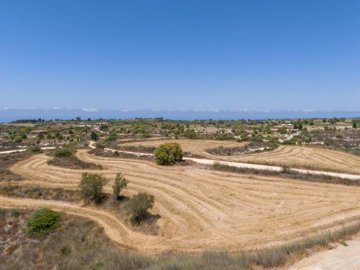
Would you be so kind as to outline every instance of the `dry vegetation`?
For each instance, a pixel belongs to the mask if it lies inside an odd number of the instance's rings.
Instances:
[[[98,165],[80,160],[76,157],[75,156],[72,156],[68,157],[61,157],[63,158],[55,157],[47,162],[51,165],[58,166],[70,169],[80,169],[85,170],[83,169],[92,170],[100,170],[102,167],[99,165]]]
[[[8,155],[0,155],[0,182],[6,182],[19,181],[22,179],[20,175],[16,174],[10,170],[9,169],[12,165],[21,160],[25,159],[31,155],[31,154],[27,152],[22,152],[24,153],[19,153]]]
[[[156,146],[168,142],[178,142],[183,148],[185,156],[202,157],[209,159],[244,162],[360,174],[360,157],[349,153],[359,153],[359,130],[351,124],[360,123],[358,119],[313,119],[250,121],[176,121],[157,119],[112,120],[82,121],[78,118],[71,121],[50,121],[34,120],[31,125],[0,125],[0,147],[2,151],[26,147],[30,150],[23,153],[0,156],[0,207],[20,208],[25,210],[0,210],[0,269],[133,269],[166,270],[170,269],[191,270],[199,269],[256,270],[283,266],[320,249],[329,247],[329,243],[343,240],[360,231],[360,187],[352,186],[354,182],[322,176],[312,176],[288,171],[280,172],[257,171],[220,166],[219,171],[187,161],[173,167],[161,167],[155,164],[152,156],[138,157],[128,153],[113,153],[99,148],[91,151],[82,150],[65,158],[55,158],[33,151],[42,146],[53,146],[71,149],[72,154],[91,138],[106,147],[129,151],[153,153]],[[90,171],[112,179],[121,171],[129,181],[129,186],[118,201],[111,194],[113,181],[106,184],[104,200],[98,205],[81,203],[78,191],[81,174]],[[30,210],[40,207],[52,208],[63,213],[60,228],[48,236],[36,239],[27,237],[22,228]],[[137,227],[130,223],[126,209],[129,198],[140,192],[147,192],[155,195],[155,205],[146,221]],[[268,151],[259,153],[249,153],[261,148]],[[274,150],[265,149],[268,145],[280,147]],[[300,144],[312,144],[321,146],[300,146]],[[348,152],[335,151],[331,149],[340,149]]]
[[[316,235],[288,244],[270,248],[246,252],[239,252],[232,254],[222,251],[208,251],[198,254],[172,254],[149,257],[117,247],[105,236],[101,227],[89,220],[61,213],[60,227],[48,235],[37,237],[29,237],[25,232],[25,222],[29,217],[32,211],[28,210],[6,209],[0,209],[0,270],[8,270],[36,269],[43,270],[51,269],[68,270],[76,269],[131,270],[163,270],[167,269],[190,270],[204,269],[213,270],[223,269],[232,270],[251,270],[288,265],[295,260],[303,257],[316,250],[328,248],[330,244],[336,241],[344,243],[344,239],[360,231],[360,223],[354,223],[335,232]]]
[[[120,149],[136,150],[140,152],[145,149],[146,150],[142,152],[147,152],[146,149],[153,149],[161,144],[166,143],[177,143],[181,145],[183,150],[187,155],[192,156],[199,156],[203,157],[212,158],[213,156],[206,151],[210,148],[214,148],[222,146],[225,147],[240,147],[245,145],[246,143],[242,142],[230,141],[203,140],[178,139],[180,140],[151,140],[139,141],[127,143],[123,143],[119,145]]]
[[[74,190],[66,190],[62,188],[44,188],[36,186],[22,186],[17,184],[15,185],[6,185],[0,186],[0,195],[13,197],[20,198],[27,198],[38,199],[51,200],[71,202],[80,202],[80,197],[78,192]]]
[[[85,207],[71,203],[61,203],[43,200],[0,198],[1,204],[11,207],[48,207],[89,218],[103,225],[106,233],[118,244],[147,253],[170,251],[199,251],[211,248],[223,248],[231,251],[256,248],[297,239],[305,235],[326,230],[358,218],[360,214],[360,188],[327,184],[320,184],[275,177],[270,177],[217,172],[192,166],[160,167],[149,161],[107,158],[89,155],[86,151],[80,150],[77,155],[80,160],[101,165],[105,169],[96,171],[112,180],[117,172],[124,172],[130,184],[124,194],[129,197],[141,191],[149,192],[155,196],[155,206],[152,212],[161,216],[156,223],[160,228],[155,235],[135,231],[129,225],[110,211],[89,206]],[[11,169],[25,178],[24,184],[32,184],[39,187],[77,189],[83,170],[72,170],[48,165],[49,156],[41,154],[15,164]],[[111,193],[111,182],[104,189]]]

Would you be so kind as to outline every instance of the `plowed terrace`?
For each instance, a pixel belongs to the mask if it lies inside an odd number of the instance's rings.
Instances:
[[[351,173],[356,174],[360,174],[360,156],[340,151],[326,149],[322,147],[300,146],[296,146],[280,145],[277,149],[260,153],[255,153],[243,155],[237,155],[223,156],[211,154],[206,151],[208,149],[215,148],[220,146],[227,147],[240,147],[246,144],[228,141],[193,140],[147,140],[120,144],[123,146],[157,146],[162,143],[167,142],[179,142],[185,151],[202,156],[206,158],[228,161],[253,163],[269,165],[284,166],[299,168],[330,171]]]
[[[102,165],[104,170],[96,171],[112,180],[117,172],[122,172],[130,183],[124,195],[130,196],[140,191],[145,191],[154,195],[156,202],[152,212],[162,216],[157,222],[160,228],[157,235],[148,235],[136,232],[128,225],[111,214],[98,208],[54,201],[23,199],[0,197],[0,206],[25,208],[48,207],[95,220],[103,226],[109,237],[121,245],[147,253],[156,253],[173,250],[190,252],[214,248],[233,250],[257,248],[301,237],[307,234],[324,230],[360,217],[360,188],[337,185],[314,183],[274,177],[256,176],[218,172],[194,166],[161,167],[150,161],[108,158],[90,155],[87,150],[80,150],[77,154],[81,160]],[[16,164],[11,168],[15,173],[20,174],[26,179],[22,184],[49,187],[63,187],[69,189],[77,189],[83,171],[50,166],[46,163],[50,158],[44,154],[39,154]],[[112,181],[106,187],[106,192],[111,192]]]

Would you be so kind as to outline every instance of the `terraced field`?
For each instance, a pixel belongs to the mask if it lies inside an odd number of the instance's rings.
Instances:
[[[213,155],[206,152],[207,149],[212,148],[216,148],[220,146],[227,147],[242,146],[244,143],[204,140],[176,140],[185,150],[202,156],[208,158],[229,161],[245,162],[270,165],[285,166],[296,168],[303,168],[316,170],[320,170],[360,174],[360,156],[354,155],[349,153],[316,147],[302,146],[287,146],[283,145],[276,149],[271,151],[266,151],[261,153],[257,153],[241,155],[223,156]],[[127,143],[123,145],[132,145],[155,146],[165,141],[145,141],[141,142]]]
[[[316,170],[335,171],[352,173],[356,174],[360,174],[360,156],[354,155],[349,153],[316,147],[300,146],[280,146],[280,147],[272,151],[241,156],[234,156],[226,157],[226,160],[237,161],[244,161],[252,163],[256,163],[285,166],[299,168],[307,168]]]
[[[82,160],[95,163],[103,166],[103,170],[97,172],[110,178],[114,177],[117,172],[123,172],[130,182],[124,195],[130,196],[140,191],[145,191],[155,195],[156,201],[153,212],[162,216],[157,222],[160,228],[157,235],[149,235],[136,232],[122,220],[118,220],[115,216],[101,209],[77,204],[54,201],[0,197],[0,206],[5,207],[16,207],[25,208],[48,207],[95,220],[103,226],[108,236],[120,245],[147,253],[158,253],[171,250],[193,252],[214,248],[222,248],[230,250],[248,249],[267,246],[291,240],[342,224],[360,218],[360,188],[337,185],[312,183],[273,177],[256,176],[217,172],[194,166],[161,167],[149,161],[107,158],[90,155],[87,150],[80,150],[76,155]],[[62,187],[70,189],[77,189],[83,171],[51,166],[47,164],[49,157],[44,154],[39,154],[14,165],[11,170],[25,178],[21,185],[34,185],[48,187]],[[110,192],[112,183],[108,183],[106,191]]]
[[[228,141],[206,140],[200,140],[182,139],[177,140],[148,140],[132,142],[121,143],[120,146],[139,146],[156,147],[163,143],[169,143],[174,142],[179,143],[182,147],[183,151],[190,153],[194,155],[197,155],[209,158],[215,157],[206,151],[206,150],[210,148],[214,148],[222,146],[225,147],[240,147],[245,145],[247,143],[241,142]]]

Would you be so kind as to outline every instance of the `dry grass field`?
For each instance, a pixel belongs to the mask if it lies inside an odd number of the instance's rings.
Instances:
[[[209,158],[215,157],[206,151],[206,150],[210,148],[214,148],[222,146],[225,147],[242,147],[247,143],[242,142],[228,141],[206,140],[204,140],[178,139],[180,140],[148,140],[132,142],[122,143],[119,145],[124,146],[137,146],[156,147],[164,143],[175,142],[180,144],[184,152],[187,152],[192,154],[201,156]]]
[[[358,219],[360,215],[360,188],[338,185],[313,183],[275,177],[255,176],[218,172],[194,166],[161,167],[150,161],[99,157],[91,155],[85,150],[80,150],[77,154],[79,159],[101,165],[103,169],[96,172],[112,179],[117,172],[122,172],[128,179],[130,183],[124,195],[130,196],[140,191],[144,191],[154,194],[156,202],[152,213],[162,216],[157,222],[159,229],[156,235],[145,234],[135,230],[121,219],[99,207],[85,206],[75,203],[36,199],[14,198],[0,196],[0,203],[3,207],[26,208],[47,207],[94,220],[104,227],[104,232],[112,239],[120,245],[146,253],[159,253],[169,251],[195,252],[213,248],[226,249],[231,251],[269,246],[333,228],[343,223]],[[25,180],[17,183],[21,185],[34,185],[42,187],[77,189],[83,170],[73,170],[49,165],[47,161],[51,158],[44,154],[37,154],[10,167],[12,171],[23,176]],[[106,186],[106,191],[111,192],[111,182]]]
[[[293,167],[298,168],[307,168],[316,170],[335,171],[359,174],[360,172],[360,156],[340,151],[326,149],[319,147],[297,146],[281,146],[274,150],[261,153],[250,154],[242,156],[234,156],[226,157],[226,160],[274,165]]]
[[[242,155],[222,156],[214,155],[206,152],[207,149],[216,148],[220,146],[227,147],[237,147],[242,146],[246,143],[241,143],[225,141],[201,140],[163,140],[161,141],[149,141],[137,142],[122,144],[125,145],[130,145],[155,146],[165,142],[177,142],[182,146],[185,151],[200,155],[207,158],[229,161],[245,162],[270,165],[285,166],[297,168],[302,168],[318,170],[353,173],[357,174],[360,173],[360,156],[340,151],[325,149],[320,147],[298,146],[287,146],[283,145],[276,149],[271,151],[267,151],[260,153],[255,153]]]

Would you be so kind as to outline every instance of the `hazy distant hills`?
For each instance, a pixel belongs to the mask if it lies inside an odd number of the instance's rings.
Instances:
[[[237,119],[273,119],[296,118],[312,118],[351,117],[360,117],[360,112],[338,111],[220,111],[213,110],[211,111],[198,111],[166,110],[109,110],[87,109],[74,109],[70,110],[56,109],[10,109],[4,108],[0,110],[0,122],[7,122],[22,119],[36,119],[41,118],[46,120],[55,119],[72,119],[76,117],[80,117],[83,119],[96,119],[100,118],[109,119],[149,118],[163,117],[163,118],[176,120],[181,119],[185,120],[204,119],[228,120]]]

